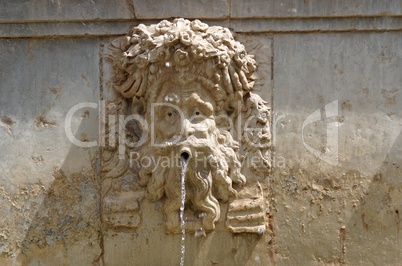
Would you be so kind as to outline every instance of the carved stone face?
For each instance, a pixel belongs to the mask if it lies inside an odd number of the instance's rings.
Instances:
[[[211,139],[211,136],[216,127],[214,116],[215,103],[210,94],[202,85],[197,82],[193,82],[183,85],[170,81],[163,85],[160,93],[157,98],[154,110],[155,124],[155,135],[156,143],[162,143],[167,141],[174,142],[183,140],[190,136],[200,139]]]
[[[175,80],[174,76],[161,84],[153,101],[148,105],[150,118],[153,125],[154,142],[150,142],[143,148],[142,156],[156,158],[168,158],[169,164],[164,165],[158,164],[140,169],[141,182],[147,186],[147,198],[151,200],[159,200],[166,194],[165,210],[166,224],[168,232],[180,232],[179,209],[181,200],[180,181],[181,164],[174,163],[181,157],[187,161],[186,184],[186,204],[191,211],[190,215],[194,215],[196,222],[187,226],[186,230],[192,231],[202,228],[207,231],[213,230],[220,217],[220,208],[218,200],[227,201],[230,196],[236,193],[231,184],[235,183],[241,185],[245,183],[245,178],[240,172],[240,165],[232,136],[227,131],[225,134],[218,129],[215,120],[216,106],[215,95],[195,78],[191,81]]]
[[[140,139],[135,147],[119,142],[119,150],[112,145],[109,150],[115,156],[105,156],[103,171],[108,172],[106,178],[115,178],[137,172],[139,177],[137,189],[141,191],[139,195],[153,201],[163,200],[166,226],[167,231],[173,233],[181,232],[180,214],[181,198],[181,180],[185,180],[185,206],[186,230],[194,231],[201,229],[208,231],[213,230],[221,215],[220,204],[229,201],[227,216],[227,227],[233,232],[249,232],[260,233],[265,230],[265,212],[261,203],[254,208],[256,194],[262,199],[262,191],[260,183],[269,169],[269,152],[270,136],[269,132],[270,110],[259,96],[252,93],[257,65],[253,56],[246,53],[244,46],[235,40],[229,29],[219,26],[209,26],[197,20],[191,21],[179,18],[171,22],[165,20],[150,26],[140,25],[131,29],[129,34],[113,41],[110,47],[114,73],[113,88],[125,98],[130,100],[124,103],[131,104],[131,108],[119,108],[116,112],[143,117],[146,121],[132,127],[134,139]],[[130,148],[130,153],[139,155],[133,157],[134,165],[129,167],[127,162],[120,158],[126,154],[126,148]],[[261,159],[264,163],[251,165],[253,172],[249,170],[248,159]],[[246,180],[244,173],[261,177],[259,181],[249,183],[250,177]],[[112,130],[116,126],[112,120],[108,122]],[[109,190],[113,203],[115,191]],[[117,223],[111,218],[107,218],[110,223]],[[245,206],[243,199],[252,204]],[[236,133],[236,138],[231,134]]]

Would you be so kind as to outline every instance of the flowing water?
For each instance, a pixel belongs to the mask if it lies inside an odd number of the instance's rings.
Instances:
[[[185,252],[185,233],[186,235],[185,228],[185,223],[184,214],[185,202],[186,194],[185,183],[185,179],[187,168],[187,162],[185,159],[181,159],[182,170],[181,173],[181,199],[180,212],[181,230],[182,234],[181,241],[181,253],[180,266],[184,266]]]

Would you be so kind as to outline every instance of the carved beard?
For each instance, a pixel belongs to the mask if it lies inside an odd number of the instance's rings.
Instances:
[[[181,175],[182,167],[180,161],[180,155],[185,151],[189,157],[187,161],[187,169],[185,177],[186,187],[186,208],[189,207],[196,213],[205,213],[202,217],[202,227],[207,231],[214,230],[216,222],[220,219],[220,208],[218,200],[227,201],[230,196],[236,196],[236,190],[232,187],[233,182],[242,186],[245,182],[245,177],[240,173],[241,165],[238,159],[236,151],[231,147],[237,147],[237,143],[233,139],[231,135],[227,132],[222,133],[217,129],[211,140],[203,139],[197,139],[193,135],[180,142],[173,144],[166,143],[161,147],[152,148],[149,143],[141,149],[142,156],[148,156],[153,163],[147,167],[143,167],[140,171],[140,184],[147,187],[147,198],[151,200],[158,200],[166,195],[165,207],[166,225],[169,232],[180,232],[180,222],[179,215],[181,200]],[[165,158],[162,162],[159,158]],[[194,230],[197,228],[188,228]]]

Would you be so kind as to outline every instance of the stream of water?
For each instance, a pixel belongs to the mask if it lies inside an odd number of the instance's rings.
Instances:
[[[185,203],[186,194],[185,183],[185,179],[187,168],[187,162],[185,159],[181,159],[182,170],[181,173],[181,197],[180,214],[181,230],[182,234],[181,241],[181,253],[180,266],[184,266],[185,252],[185,234],[186,236],[185,225],[184,213]]]

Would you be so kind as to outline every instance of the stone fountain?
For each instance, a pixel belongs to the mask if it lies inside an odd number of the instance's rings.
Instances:
[[[171,22],[164,20],[156,24],[148,26],[142,24],[132,28],[128,34],[112,41],[109,50],[109,57],[113,72],[111,82],[117,94],[106,105],[105,135],[106,145],[102,152],[102,201],[101,205],[103,226],[110,236],[118,236],[132,243],[140,243],[146,239],[149,250],[159,250],[160,254],[167,253],[159,244],[151,245],[148,240],[157,238],[172,249],[181,233],[181,264],[187,264],[185,257],[186,235],[190,236],[190,264],[206,262],[211,255],[200,255],[200,251],[213,247],[212,241],[218,242],[240,237],[244,241],[258,242],[261,237],[270,232],[267,182],[271,166],[270,108],[260,96],[253,92],[257,66],[254,56],[247,53],[244,46],[234,38],[230,30],[220,26],[210,26],[198,20],[191,21],[180,18]],[[214,237],[214,231],[224,234],[224,239]],[[150,261],[143,257],[140,261],[145,263]],[[130,234],[130,240],[125,239]]]

